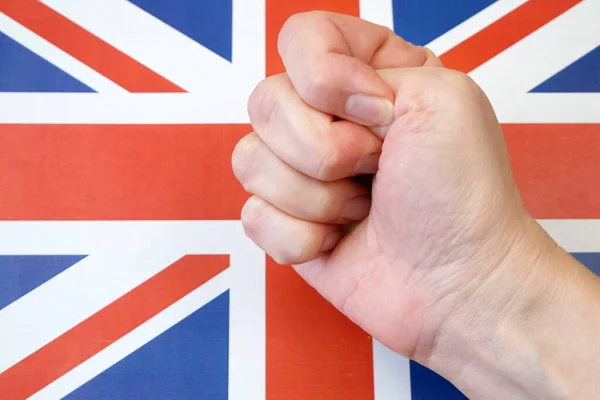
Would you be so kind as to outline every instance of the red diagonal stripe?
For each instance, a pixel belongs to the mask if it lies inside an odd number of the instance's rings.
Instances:
[[[184,90],[115,48],[39,1],[35,0],[0,0],[0,11],[29,29],[122,87],[131,92],[185,92]]]
[[[471,71],[516,43],[582,1],[583,0],[529,0],[503,17],[442,55],[441,60],[446,67],[462,71],[466,73]]]
[[[223,255],[185,256],[164,270],[56,339],[5,371],[0,376],[0,399],[25,399],[37,392],[75,367],[88,359],[182,298],[227,268],[229,264],[229,256]]]

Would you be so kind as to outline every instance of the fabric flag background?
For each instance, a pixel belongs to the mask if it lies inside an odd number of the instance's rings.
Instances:
[[[0,400],[41,399],[324,399],[464,399],[451,384],[421,366],[393,354],[334,310],[288,268],[276,265],[244,236],[239,221],[240,208],[248,196],[233,178],[229,157],[238,138],[250,131],[246,109],[247,97],[261,78],[284,71],[276,50],[277,33],[289,15],[315,8],[355,15],[389,27],[412,43],[430,46],[447,66],[469,73],[487,92],[504,127],[515,175],[528,207],[558,243],[600,274],[600,4],[598,0],[303,0],[0,0]]]

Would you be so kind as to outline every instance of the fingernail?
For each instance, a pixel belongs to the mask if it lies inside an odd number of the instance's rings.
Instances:
[[[343,213],[343,218],[346,218],[350,220],[357,221],[364,219],[369,213],[371,204],[371,200],[369,196],[361,196],[352,199],[347,205]]]
[[[384,125],[388,125],[392,123],[394,119],[394,106],[391,101],[384,98],[380,98],[376,97],[359,94],[356,94],[349,97],[345,105],[347,114],[352,117],[358,120],[363,121],[367,124],[375,126]]]
[[[335,231],[328,234],[325,239],[322,246],[321,251],[325,252],[333,250],[340,241],[342,237],[342,233],[338,231]]]
[[[356,165],[354,169],[354,174],[358,175],[365,174],[371,174],[375,173],[378,169],[379,160],[382,153],[372,153],[364,156]]]

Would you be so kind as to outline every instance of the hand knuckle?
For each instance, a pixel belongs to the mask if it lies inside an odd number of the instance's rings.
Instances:
[[[280,55],[284,57],[289,50],[292,45],[293,40],[297,33],[304,28],[309,21],[311,17],[309,12],[307,12],[294,14],[289,17],[283,25],[279,33],[278,37],[277,48]]]
[[[441,67],[442,65],[441,61],[434,52],[430,49],[426,47],[423,47],[425,55],[424,67],[425,66],[436,66]]]
[[[341,212],[339,209],[339,199],[334,194],[332,190],[322,189],[316,196],[314,203],[313,211],[316,215],[317,218],[325,218],[333,216],[335,218],[341,216]]]
[[[261,221],[264,215],[265,207],[263,203],[255,197],[251,197],[246,203],[242,211],[241,220],[242,225],[247,236],[254,240],[260,232],[261,228]]]
[[[260,82],[249,97],[248,104],[248,112],[251,123],[256,130],[264,130],[269,124],[274,114],[276,114],[279,104],[275,88],[274,89],[273,78],[269,78]]]
[[[326,19],[328,13],[323,11],[307,11],[294,14],[287,18],[279,33],[278,44],[280,45],[288,44],[295,35],[300,29],[310,29],[315,25]]]
[[[281,265],[285,265],[292,264],[298,261],[291,255],[289,251],[285,249],[278,248],[273,251],[269,254],[276,262],[277,263]]]
[[[291,39],[299,29],[301,29],[303,25],[306,18],[306,13],[299,13],[289,16],[283,25],[279,33],[278,40],[278,46],[280,50],[283,45],[288,44]]]
[[[252,168],[256,160],[256,156],[258,151],[258,142],[254,134],[249,134],[240,140],[235,147],[232,156],[232,167],[234,175],[246,190],[250,190],[248,186],[251,181],[251,174]]]
[[[277,264],[282,265],[288,265],[296,263],[297,261],[289,256],[286,251],[279,250],[269,254],[270,256]]]
[[[464,73],[453,70],[445,69],[438,72],[441,73],[441,77],[445,84],[447,89],[452,95],[462,97],[468,96],[469,97],[479,96],[482,92],[480,88],[471,77]]]
[[[319,106],[318,102],[322,101],[323,95],[328,85],[327,73],[325,72],[326,64],[324,60],[315,63],[313,68],[310,70],[310,74],[306,80],[307,84],[302,93],[304,98],[309,104]]]
[[[309,260],[315,251],[315,245],[314,240],[310,236],[306,236],[294,244],[288,244],[287,246],[278,248],[272,256],[279,264],[290,264],[301,263]]]
[[[320,151],[317,156],[318,162],[315,177],[320,180],[327,181],[339,175],[340,169],[342,162],[342,156],[340,151],[330,143],[319,146]]]

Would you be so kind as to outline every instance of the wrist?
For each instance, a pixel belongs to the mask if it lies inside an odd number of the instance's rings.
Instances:
[[[557,349],[557,344],[581,335],[586,320],[597,317],[589,298],[598,298],[598,278],[578,263],[552,240],[531,217],[515,233],[515,239],[499,265],[478,286],[468,298],[452,311],[439,329],[434,345],[428,355],[418,361],[446,377],[471,398],[540,398],[549,399],[576,398],[576,380],[568,369],[577,361],[572,354],[586,350],[577,348]],[[573,306],[582,306],[583,315],[573,315]]]

